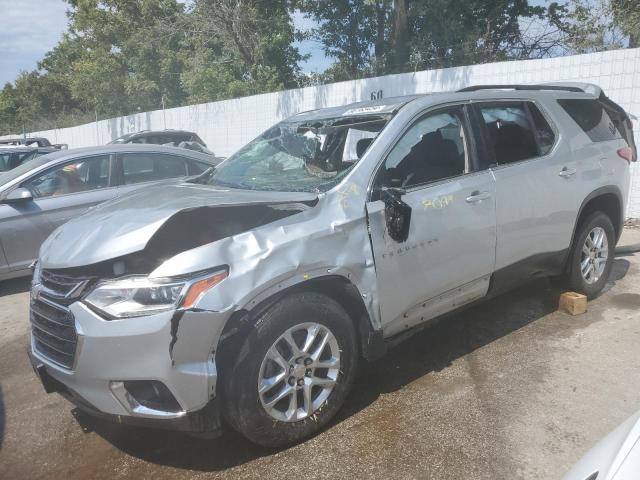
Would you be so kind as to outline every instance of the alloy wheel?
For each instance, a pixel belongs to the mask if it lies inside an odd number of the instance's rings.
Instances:
[[[277,421],[292,422],[303,420],[313,415],[325,402],[333,390],[338,379],[340,364],[340,354],[338,342],[332,332],[326,326],[316,323],[308,322],[296,325],[285,331],[272,345],[267,351],[260,368],[258,380],[258,392],[261,404],[267,413]]]
[[[581,273],[583,278],[587,284],[594,284],[600,279],[605,269],[609,254],[607,236],[605,230],[601,227],[594,227],[588,234],[585,239],[582,249],[580,265]]]

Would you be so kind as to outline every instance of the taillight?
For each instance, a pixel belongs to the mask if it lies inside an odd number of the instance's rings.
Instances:
[[[617,151],[618,156],[624,159],[625,160],[630,164],[633,160],[633,151],[631,147],[627,146],[628,147],[619,148]]]

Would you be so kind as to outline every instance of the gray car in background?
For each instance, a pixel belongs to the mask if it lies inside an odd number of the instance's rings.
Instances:
[[[145,130],[126,134],[108,143],[113,144],[155,144],[185,148],[207,154],[214,155],[213,151],[209,150],[205,142],[194,132],[169,129],[155,131]]]
[[[53,146],[50,141],[46,138],[42,137],[19,137],[15,138],[4,139],[0,140],[0,145],[9,145],[20,146],[18,145],[27,146],[33,146],[44,147]]]
[[[58,149],[52,146],[47,147],[29,146],[4,146],[0,145],[0,175],[5,172],[9,171],[24,163],[43,155],[58,151]]]
[[[30,275],[29,266],[37,256],[41,244],[55,228],[86,211],[89,207],[147,185],[169,179],[197,175],[215,164],[215,158],[208,155],[186,149],[154,145],[109,145],[104,146],[53,152],[22,164],[8,172],[0,173],[0,280],[21,276]]]

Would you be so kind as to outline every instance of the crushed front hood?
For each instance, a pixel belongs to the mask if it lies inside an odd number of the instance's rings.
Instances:
[[[279,205],[293,203],[311,204],[317,200],[317,195],[303,192],[279,192],[226,189],[204,185],[185,183],[169,183],[142,189],[98,206],[58,228],[42,245],[39,259],[42,267],[51,269],[76,267],[93,264],[143,250],[151,238],[166,221],[179,212],[205,207],[224,207],[254,205]]]

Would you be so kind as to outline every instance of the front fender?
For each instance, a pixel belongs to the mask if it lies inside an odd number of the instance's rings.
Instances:
[[[325,280],[328,282],[341,279],[346,284],[352,285],[356,290],[361,299],[366,310],[371,329],[378,331],[381,327],[379,312],[376,296],[353,281],[357,276],[347,269],[333,266],[335,267],[320,268],[301,273],[297,272],[287,277],[266,286],[257,293],[248,298],[239,306],[239,310],[251,311],[268,300],[277,298],[280,294],[298,287],[304,288],[311,284]]]

